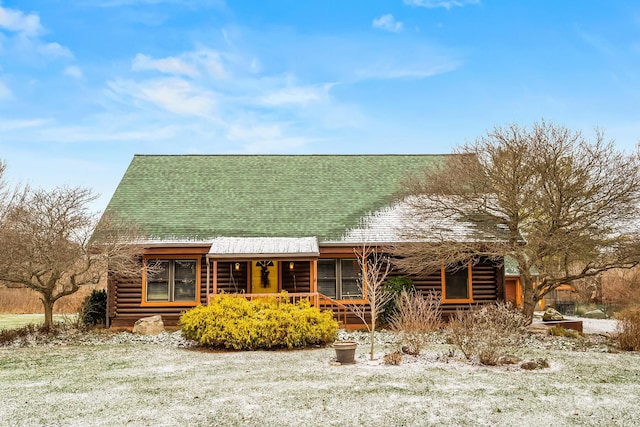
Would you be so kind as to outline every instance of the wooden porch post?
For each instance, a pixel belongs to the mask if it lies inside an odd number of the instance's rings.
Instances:
[[[206,263],[206,302],[207,306],[209,302],[210,286],[210,261],[208,257],[205,257]]]
[[[317,259],[315,260],[310,261],[311,265],[310,274],[310,290],[313,294],[318,292],[317,281]],[[319,304],[319,298],[315,297],[317,298],[314,298],[314,305],[316,308]]]
[[[217,260],[214,260],[213,263],[213,294],[215,295],[217,294],[218,276],[218,264]]]

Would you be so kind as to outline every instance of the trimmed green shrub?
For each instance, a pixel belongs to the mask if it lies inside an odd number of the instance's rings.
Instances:
[[[107,295],[106,290],[93,290],[84,300],[80,308],[79,315],[79,322],[83,325],[91,327],[99,325],[106,325]]]
[[[287,301],[285,292],[285,298],[263,298],[250,301],[244,298],[221,295],[214,297],[208,306],[198,306],[184,313],[179,320],[183,337],[197,341],[203,346],[244,350],[250,350],[280,348],[298,348],[313,345],[323,345],[334,341],[339,326],[331,311],[323,311],[311,306],[309,300],[302,300],[294,304]]]

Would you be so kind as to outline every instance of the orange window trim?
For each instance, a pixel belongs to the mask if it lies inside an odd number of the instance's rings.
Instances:
[[[473,301],[472,271],[472,264],[470,259],[467,267],[468,271],[467,286],[467,291],[469,298],[454,298],[448,299],[446,295],[446,270],[444,265],[442,265],[441,270],[442,299],[442,303],[472,303]]]
[[[143,257],[142,280],[142,285],[141,306],[150,307],[190,307],[200,305],[201,281],[201,257],[192,255],[180,255],[164,256],[145,255]],[[146,267],[148,259],[156,260],[168,260],[183,259],[196,260],[196,299],[193,301],[156,301],[150,302],[146,301]]]
[[[325,256],[328,254],[322,254],[320,258],[315,261],[317,270],[317,260],[338,260],[351,259],[358,261],[358,257],[353,255],[355,253],[340,253],[338,254],[330,254],[333,256]],[[363,285],[363,297],[359,298],[347,298],[335,299],[336,301],[341,302],[352,304],[368,304],[367,287]],[[315,279],[317,287],[317,271]]]

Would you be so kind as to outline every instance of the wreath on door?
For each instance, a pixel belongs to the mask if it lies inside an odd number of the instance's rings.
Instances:
[[[263,261],[258,261],[257,264],[261,268],[260,275],[260,282],[263,288],[268,288],[270,285],[269,272],[268,267],[270,267],[274,266],[274,265],[273,261],[267,260]]]

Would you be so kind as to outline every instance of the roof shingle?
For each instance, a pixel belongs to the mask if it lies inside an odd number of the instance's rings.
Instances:
[[[446,155],[135,155],[106,209],[138,224],[151,239],[210,239],[221,236],[234,237],[295,237],[316,236],[321,241],[338,240],[347,231],[357,226],[364,217],[391,204],[399,189],[400,180],[407,174],[433,165],[446,159]]]

